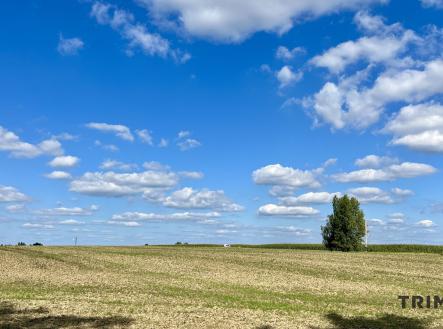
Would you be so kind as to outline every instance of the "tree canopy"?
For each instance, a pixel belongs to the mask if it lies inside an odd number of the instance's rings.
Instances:
[[[363,239],[365,235],[365,221],[364,214],[360,207],[359,201],[353,197],[349,198],[346,194],[342,197],[334,196],[332,203],[333,209],[333,213],[328,216],[328,220],[325,226],[322,226],[323,245],[330,250],[349,251],[354,251],[361,250],[363,246]]]

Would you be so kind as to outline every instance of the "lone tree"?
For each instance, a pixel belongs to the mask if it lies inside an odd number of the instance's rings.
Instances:
[[[363,246],[363,238],[365,235],[365,223],[364,214],[360,207],[359,201],[353,197],[349,198],[346,194],[342,197],[334,196],[332,203],[333,207],[333,213],[328,216],[328,221],[326,225],[321,227],[323,238],[323,243],[325,247],[331,250],[348,251],[354,251],[361,250]]]

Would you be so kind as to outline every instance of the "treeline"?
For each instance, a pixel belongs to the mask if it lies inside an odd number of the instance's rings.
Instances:
[[[368,249],[365,248],[361,251],[376,252],[406,252],[429,253],[438,253],[443,254],[443,246],[437,245],[428,245],[406,244],[376,244],[372,245],[368,245]],[[327,250],[323,244],[267,244],[257,245],[237,244],[233,244],[232,247],[254,248],[275,249],[285,249],[308,250]]]

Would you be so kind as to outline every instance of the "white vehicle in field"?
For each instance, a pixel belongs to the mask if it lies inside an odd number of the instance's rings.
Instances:
[[[228,248],[232,246],[229,244],[226,244],[222,245],[226,248]]]

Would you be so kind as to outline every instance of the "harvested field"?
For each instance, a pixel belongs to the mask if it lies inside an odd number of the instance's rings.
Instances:
[[[255,329],[288,328],[329,328],[333,329],[356,328],[395,328],[412,329],[443,328],[443,306],[437,309],[402,309],[397,295],[443,295],[443,256],[439,254],[401,253],[334,253],[323,251],[204,247],[0,247],[0,328],[251,328]]]

